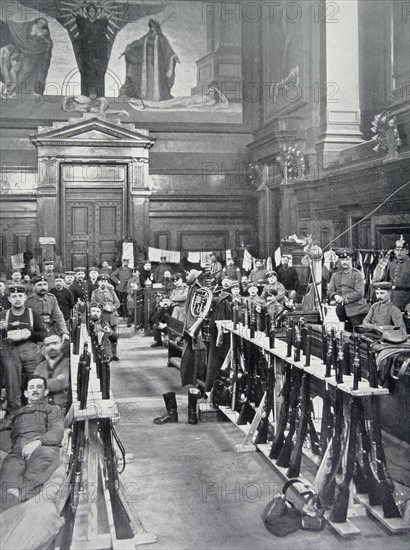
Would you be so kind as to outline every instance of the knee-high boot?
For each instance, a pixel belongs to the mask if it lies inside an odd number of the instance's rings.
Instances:
[[[174,423],[178,422],[177,404],[176,400],[176,396],[175,392],[168,392],[163,394],[163,397],[165,404],[167,412],[163,415],[159,417],[153,419],[154,423],[161,425],[167,423]]]
[[[191,388],[188,392],[188,424],[198,424],[197,409],[197,402],[201,395],[201,391],[196,388]]]

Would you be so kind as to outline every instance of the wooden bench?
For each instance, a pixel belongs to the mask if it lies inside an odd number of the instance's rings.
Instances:
[[[166,320],[167,324],[168,346],[168,361],[167,366],[176,368],[180,370],[181,359],[183,347],[183,327],[184,323],[168,315]]]

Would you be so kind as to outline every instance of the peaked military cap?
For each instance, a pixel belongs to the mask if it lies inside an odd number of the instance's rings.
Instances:
[[[10,284],[7,289],[7,293],[9,294],[16,293],[27,293],[27,289],[26,285],[22,284]]]
[[[271,270],[266,273],[266,277],[276,276],[277,278],[277,272],[273,270]]]
[[[81,272],[85,272],[86,270],[86,268],[84,267],[76,267],[75,269],[74,267],[74,272],[76,273]]]
[[[345,258],[352,257],[353,255],[353,250],[349,248],[341,248],[335,251],[336,255],[340,258]]]
[[[48,280],[45,276],[40,274],[32,278],[32,284],[35,284],[42,281],[47,282],[48,282]]]
[[[89,305],[90,308],[96,307],[102,310],[102,305],[97,302],[91,302]]]
[[[65,273],[66,277],[68,275],[75,275],[75,272],[70,270],[67,270]]]
[[[377,282],[373,283],[373,288],[376,290],[391,290],[392,288],[392,284],[393,283],[384,281],[382,282]]]
[[[54,276],[55,280],[58,279],[64,279],[65,275],[62,273],[56,273]]]
[[[99,281],[104,280],[109,280],[110,278],[108,274],[104,273],[103,273],[101,274],[97,277],[98,282]]]

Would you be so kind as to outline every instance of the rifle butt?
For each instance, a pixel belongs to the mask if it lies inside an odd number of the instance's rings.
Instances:
[[[339,490],[337,497],[329,518],[331,522],[336,523],[342,523],[346,522],[347,516],[350,493],[349,487],[342,485]]]
[[[299,476],[300,474],[301,465],[302,451],[298,450],[296,457],[290,462],[288,470],[286,475],[290,478],[295,478]]]
[[[382,502],[383,514],[386,519],[398,518],[402,516],[401,515],[394,498],[387,481],[383,480],[380,484],[382,493]]]
[[[288,437],[287,437],[281,450],[276,463],[278,465],[276,466],[289,468],[292,453],[293,449],[293,443],[292,438]]]
[[[245,402],[242,406],[240,413],[237,420],[237,425],[246,425],[248,422],[251,423],[255,415],[255,411],[248,401],[245,401]]]
[[[274,459],[276,460],[280,454],[281,451],[284,443],[284,437],[283,433],[279,433],[275,438],[272,444],[271,451],[270,449],[269,457],[270,459]]]

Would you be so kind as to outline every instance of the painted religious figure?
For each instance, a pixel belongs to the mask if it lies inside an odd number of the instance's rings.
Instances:
[[[0,65],[1,97],[13,97],[18,93],[31,93],[42,95],[44,91],[48,70],[50,65],[53,42],[52,42],[47,22],[43,17],[28,22],[0,21]]]
[[[124,53],[126,64],[126,79],[120,93],[130,98],[144,99],[150,101],[159,102],[172,99],[171,91],[175,80],[175,65],[180,61],[162,31],[160,23],[151,18],[148,23],[149,32],[139,39],[128,45]]]
[[[113,44],[119,31],[129,23],[140,20],[144,16],[159,13],[165,9],[165,4],[151,4],[131,3],[112,0],[101,0],[97,2],[84,0],[32,0],[18,0],[21,4],[40,11],[55,19],[68,30],[81,78],[81,94],[85,96],[105,97],[105,74],[107,70]]]

